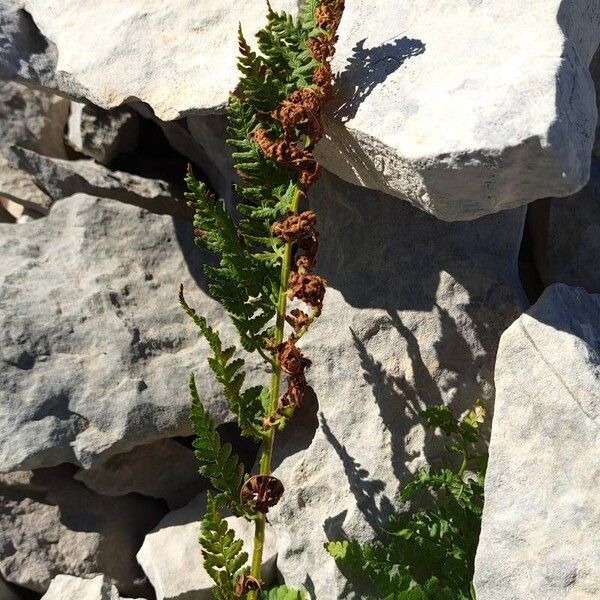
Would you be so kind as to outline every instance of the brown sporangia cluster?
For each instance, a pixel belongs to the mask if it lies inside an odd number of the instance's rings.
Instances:
[[[262,589],[261,583],[254,577],[250,575],[240,575],[237,579],[235,589],[235,595],[241,598],[249,592],[254,591],[261,593]]]
[[[243,484],[240,494],[240,499],[243,505],[253,510],[266,514],[271,506],[275,506],[279,501],[284,491],[284,487],[280,480],[271,475],[253,475]]]
[[[312,211],[305,211],[298,214],[291,213],[283,220],[275,222],[272,226],[272,234],[284,242],[292,244],[293,259],[288,280],[288,295],[290,299],[299,299],[313,308],[312,316],[295,307],[285,318],[293,330],[287,340],[275,348],[280,366],[287,379],[287,389],[279,400],[276,413],[267,417],[264,423],[265,430],[275,425],[283,418],[288,417],[302,403],[307,385],[305,369],[310,366],[310,360],[304,356],[295,343],[321,311],[326,285],[324,278],[312,273],[318,248],[318,233],[316,229],[316,214]]]
[[[329,61],[334,54],[338,28],[344,8],[344,0],[322,0],[314,13],[318,30],[318,34],[308,40],[307,45],[313,57],[318,64],[312,72],[313,86],[294,91],[271,113],[272,117],[280,122],[283,134],[279,139],[273,140],[265,128],[257,128],[254,133],[254,139],[265,155],[284,167],[297,169],[300,184],[304,191],[318,179],[320,172],[320,167],[313,155],[315,144],[322,138],[324,131],[321,114],[321,110],[324,104],[332,95],[332,73]]]
[[[337,32],[344,6],[344,0],[322,0],[314,13],[318,29],[317,34],[310,38],[306,45],[317,63],[312,73],[313,85],[293,92],[271,113],[271,117],[279,122],[283,134],[277,139],[272,139],[265,128],[257,128],[254,133],[254,139],[265,155],[286,168],[296,169],[302,193],[318,179],[320,168],[313,154],[316,143],[322,138],[324,131],[321,113],[323,105],[332,95],[332,72],[329,62],[335,51]],[[272,225],[272,234],[283,242],[292,244],[292,262],[288,282],[288,298],[302,301],[313,309],[312,316],[299,309],[292,310],[285,320],[294,329],[286,341],[271,350],[277,354],[278,361],[287,378],[287,390],[279,399],[277,411],[265,419],[264,428],[268,429],[287,417],[302,403],[307,385],[305,370],[311,363],[297,347],[296,342],[320,313],[327,284],[323,278],[313,273],[318,247],[318,233],[316,229],[316,214],[310,210],[297,214],[293,213]]]

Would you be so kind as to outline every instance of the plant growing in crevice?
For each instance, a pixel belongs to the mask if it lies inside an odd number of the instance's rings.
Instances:
[[[275,433],[283,429],[303,399],[307,383],[305,372],[310,363],[296,344],[321,313],[326,281],[314,273],[318,244],[315,213],[299,209],[309,187],[319,178],[319,168],[312,151],[323,134],[321,109],[332,94],[331,64],[344,0],[306,0],[296,18],[268,7],[266,27],[257,33],[258,53],[249,46],[240,27],[239,40],[241,81],[227,104],[228,128],[235,166],[244,183],[238,188],[244,201],[237,206],[239,221],[234,219],[219,200],[189,170],[187,178],[188,198],[194,210],[195,243],[218,256],[218,266],[205,266],[211,295],[221,303],[238,332],[242,349],[259,354],[271,370],[271,386],[245,386],[244,360],[238,356],[236,346],[224,347],[217,331],[186,302],[181,288],[179,301],[211,348],[209,364],[222,388],[243,435],[256,439],[262,446],[258,474],[247,475],[229,443],[223,445],[211,419],[203,407],[193,374],[189,383],[192,402],[191,420],[196,436],[194,445],[202,474],[209,478],[215,491],[208,498],[208,509],[202,524],[201,541],[205,568],[215,582],[214,595],[218,600],[265,597],[280,600],[302,599],[301,593],[281,586],[273,590],[262,590],[261,569],[267,511],[282,499],[284,485],[270,473]],[[255,523],[255,535],[251,561],[219,512],[224,508]],[[288,311],[288,299],[298,299],[311,309],[307,312],[298,308]],[[285,392],[280,390],[283,375],[287,381]]]
[[[326,549],[339,565],[368,582],[380,600],[475,600],[476,596],[472,583],[475,557],[479,537],[483,504],[483,487],[487,456],[480,451],[480,426],[485,416],[484,406],[478,402],[474,409],[461,419],[456,419],[449,408],[443,405],[431,407],[421,413],[428,428],[438,429],[449,438],[448,451],[459,456],[460,464],[457,468],[421,469],[400,495],[401,502],[424,504],[425,508],[400,512],[392,516],[382,530],[380,540],[362,544],[354,540],[331,541],[326,544]]]

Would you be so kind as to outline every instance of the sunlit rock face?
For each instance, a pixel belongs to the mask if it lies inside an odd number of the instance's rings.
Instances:
[[[329,282],[323,313],[300,344],[314,363],[306,373],[316,397],[307,403],[278,438],[277,473],[287,491],[270,518],[278,537],[278,567],[288,584],[304,587],[314,600],[332,600],[362,597],[324,552],[322,543],[348,536],[365,541],[373,538],[398,502],[398,493],[418,467],[430,464],[444,452],[440,440],[423,429],[420,411],[427,406],[447,402],[458,415],[481,397],[492,409],[494,395],[493,368],[499,337],[525,307],[516,267],[525,210],[518,209],[464,223],[445,223],[385,194],[366,191],[325,173],[310,199],[317,214],[321,239],[317,269]]]
[[[600,412],[600,295],[587,293],[583,289],[557,284],[547,289],[535,305],[519,318],[501,337],[495,373],[497,392],[485,489],[485,502],[482,529],[476,562],[475,584],[479,600],[593,599],[600,597],[600,571],[597,558],[600,548],[597,533],[600,522],[600,506],[597,499],[600,455],[599,424]]]
[[[335,62],[338,96],[329,109],[328,136],[319,146],[319,155],[325,167],[348,181],[394,195],[444,220],[466,220],[516,207],[546,196],[562,197],[574,193],[586,183],[596,121],[595,94],[588,66],[599,42],[600,8],[595,0],[539,0],[490,3],[473,0],[378,0],[371,2],[347,0]],[[2,34],[7,42],[0,52],[0,72],[109,109],[134,100],[144,103],[163,121],[221,111],[236,83],[237,24],[240,20],[248,37],[264,23],[265,8],[262,0],[224,2],[208,0],[198,3],[135,0],[115,9],[112,0],[66,2],[62,0],[10,0],[2,6]],[[295,11],[297,0],[278,0],[272,7]]]

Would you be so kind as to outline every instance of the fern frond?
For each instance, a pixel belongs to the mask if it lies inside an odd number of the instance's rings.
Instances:
[[[194,376],[190,374],[189,386],[192,403],[190,421],[196,437],[193,442],[196,457],[200,464],[199,473],[208,478],[215,489],[219,492],[214,501],[219,506],[227,506],[238,516],[245,516],[246,512],[239,499],[240,490],[244,479],[244,470],[236,455],[232,451],[231,444],[221,444],[221,440],[212,420],[204,408],[198,393]]]
[[[204,265],[204,272],[213,283],[208,287],[211,294],[223,305],[240,334],[242,346],[251,353],[263,344],[262,328],[275,315],[275,301],[273,297],[273,290],[278,280],[278,264],[276,260],[269,261],[259,260],[254,257],[255,247],[248,244],[226,209],[223,200],[217,200],[207,189],[205,184],[198,181],[190,170],[186,178],[188,189],[187,196],[194,211],[194,225],[196,232],[196,244],[218,255],[220,260],[218,266]]]
[[[234,357],[237,350],[235,346],[224,348],[218,332],[209,326],[205,318],[197,314],[195,310],[188,305],[183,294],[183,286],[181,286],[179,296],[181,306],[198,327],[200,333],[207,341],[214,355],[208,358],[208,362],[217,380],[221,385],[228,402],[230,409],[236,416],[243,435],[253,436],[260,440],[262,436],[261,424],[264,417],[264,410],[260,401],[262,386],[256,386],[249,388],[242,392],[242,388],[246,377],[245,373],[241,370],[245,363],[243,359]],[[265,326],[266,322],[258,325],[257,329]]]
[[[216,585],[212,592],[218,600],[238,600],[235,590],[236,578],[247,571],[246,565],[248,558],[247,553],[243,551],[243,540],[236,539],[235,532],[229,526],[226,520],[222,518],[218,511],[218,502],[208,493],[207,500],[207,510],[201,524],[200,542],[204,559],[203,566]]]

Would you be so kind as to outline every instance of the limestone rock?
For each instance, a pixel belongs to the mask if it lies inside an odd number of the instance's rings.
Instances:
[[[269,516],[278,538],[278,569],[289,586],[304,586],[314,600],[338,600],[355,597],[322,546],[325,541],[346,535],[368,541],[385,522],[400,490],[417,468],[440,456],[441,443],[423,429],[419,413],[425,406],[447,402],[458,413],[472,406],[478,397],[493,405],[493,366],[499,336],[520,313],[525,303],[516,268],[524,215],[524,210],[507,211],[472,222],[444,223],[392,197],[352,186],[326,173],[310,195],[311,207],[316,210],[321,237],[317,270],[329,283],[322,315],[301,343],[313,363],[306,375],[318,399],[306,404],[278,439],[275,474],[282,480],[286,490],[281,503]]]
[[[597,498],[600,457],[600,295],[589,295],[584,290],[557,284],[547,289],[535,305],[517,320],[501,337],[496,366],[497,393],[485,490],[485,503],[482,529],[476,562],[475,582],[478,600],[568,600],[591,600],[600,597],[599,543],[597,532],[600,526],[600,505]]]
[[[177,303],[178,283],[184,282],[189,301],[223,333],[224,344],[236,341],[231,326],[217,303],[208,297],[200,266],[208,258],[193,245],[191,224],[114,201],[77,194],[54,205],[48,217],[20,225],[0,224],[0,388],[4,393],[0,411],[0,471],[37,468],[71,462],[89,469],[112,456],[161,438],[190,434],[187,383],[191,369],[195,371],[211,413],[217,424],[231,419],[225,400],[205,361],[209,351]],[[250,360],[248,368],[249,377],[261,377],[262,368]]]
[[[209,600],[213,597],[211,591],[214,583],[202,567],[203,560],[200,546],[198,542],[201,520],[205,511],[205,496],[199,496],[186,506],[167,515],[146,537],[137,557],[138,561],[152,584],[156,592],[157,600],[178,600],[182,598],[189,598],[195,600]],[[277,555],[275,534],[268,525],[263,558],[262,577],[268,583],[274,582]],[[242,518],[228,517],[229,526],[235,530],[236,536],[244,541],[245,549],[251,554],[254,526]]]
[[[71,103],[67,134],[67,142],[76,150],[104,165],[108,165],[119,154],[133,151],[136,147],[139,127],[137,114],[131,109],[126,107],[120,107],[108,111],[93,105],[75,102]]]
[[[150,105],[161,120],[172,120],[194,112],[210,112],[225,107],[229,92],[235,88],[237,81],[237,31],[240,20],[249,37],[265,23],[265,6],[263,2],[242,0],[208,0],[192,5],[182,0],[166,4],[163,0],[139,1],[116,7],[111,0],[65,2],[61,0],[8,0],[3,6],[4,33],[8,47],[0,57],[0,72],[11,78],[18,77],[56,88],[73,98],[88,101],[107,109],[116,107],[130,99],[137,99]],[[295,9],[297,0],[278,0],[273,3],[274,9]],[[45,65],[43,69],[30,67],[32,55]],[[37,52],[32,52],[31,45],[37,46]]]
[[[38,186],[42,188],[53,201],[79,193],[97,195],[142,207],[158,214],[169,214],[183,218],[189,218],[191,213],[183,200],[174,196],[174,191],[169,183],[159,179],[152,179],[120,171],[113,171],[91,160],[67,160],[48,157],[23,148],[14,149],[19,168],[32,176]]]
[[[87,470],[81,470],[75,475],[75,479],[83,482],[89,488],[102,495],[119,496],[134,492],[147,496],[164,499],[173,510],[186,504],[206,486],[198,472],[198,464],[193,451],[172,439],[164,439],[153,443],[139,446],[127,453],[114,456],[100,466]]]
[[[600,7],[595,0],[533,0],[525,4],[517,2],[433,2],[378,0],[375,5],[357,0],[348,0],[334,63],[341,91],[330,107],[329,139],[320,145],[320,158],[329,170],[348,180],[401,197],[444,220],[465,220],[521,205],[543,196],[568,196],[586,184],[596,122],[595,93],[588,67],[600,37]]]
[[[5,198],[25,208],[31,209],[40,214],[47,214],[48,211],[53,201],[51,197],[40,188],[32,175],[10,165],[9,161],[4,157],[0,155],[0,195]]]
[[[63,139],[64,131],[69,112],[69,101],[59,96],[38,90],[34,90],[18,83],[0,80],[0,152],[4,155],[8,154],[12,146],[24,147],[41,154],[58,158],[66,158],[66,152]]]
[[[135,495],[112,498],[97,495],[71,478],[72,469],[62,466],[33,472],[19,472],[0,477],[0,531],[3,542],[0,548],[0,573],[8,581],[41,593],[47,590],[53,577],[58,574],[84,575],[102,571],[112,578],[122,592],[132,595],[145,595],[150,589],[134,559],[144,536],[159,520],[163,514],[159,503]]]
[[[203,174],[210,183],[211,187],[230,204],[233,197],[232,184],[237,181],[231,155],[231,149],[226,143],[226,118],[223,114],[191,115],[184,120],[170,121],[162,121],[154,116],[151,109],[141,103],[133,103],[134,108],[145,118],[152,119],[160,127],[172,148],[185,157],[192,163],[200,167]]]
[[[129,600],[120,596],[117,589],[105,575],[96,575],[95,577],[85,578],[76,577],[68,575],[57,575],[52,581],[48,590],[41,600]]]
[[[411,1],[381,0],[369,3],[347,0],[335,62],[340,94],[330,110],[329,137],[320,144],[320,157],[327,168],[347,180],[403,198],[445,220],[464,220],[522,205],[540,197],[572,195],[586,183],[596,123],[595,93],[588,68],[600,36],[600,8],[595,0],[532,0],[525,4],[516,1],[496,3],[460,0],[449,7],[445,0]],[[181,0],[167,5],[160,0],[130,3],[116,10],[110,1],[10,0],[2,7],[6,47],[0,55],[0,72],[110,109],[136,99],[147,104],[162,121],[221,110],[238,77],[235,68],[237,22],[241,19],[248,38],[264,21],[265,4],[259,0],[205,1],[191,8]],[[273,7],[296,10],[297,0],[279,0]]]
[[[46,214],[53,200],[36,184],[34,177],[20,169],[16,151],[21,148],[52,157],[67,158],[63,138],[63,132],[68,116],[68,100],[49,93],[30,89],[20,84],[0,80],[0,195],[41,213]]]

